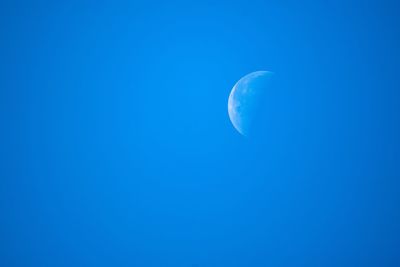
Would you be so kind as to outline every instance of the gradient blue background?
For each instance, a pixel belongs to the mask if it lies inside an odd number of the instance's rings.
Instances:
[[[65,1],[6,1],[0,5],[0,266],[137,266],[141,267],[302,266],[400,266],[400,87],[399,70],[400,6],[394,1]],[[277,81],[258,125],[260,135],[252,139],[243,138],[232,127],[227,114],[227,98],[232,87],[243,75],[256,70],[275,71]]]

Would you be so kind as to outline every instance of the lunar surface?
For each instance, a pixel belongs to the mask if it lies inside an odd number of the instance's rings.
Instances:
[[[238,132],[244,136],[250,136],[253,130],[256,122],[254,121],[260,106],[262,103],[263,96],[269,88],[274,73],[267,71],[257,71],[246,75],[235,84],[229,96],[228,103],[228,114],[233,125]]]

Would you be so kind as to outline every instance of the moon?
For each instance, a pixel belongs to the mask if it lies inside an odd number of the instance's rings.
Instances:
[[[248,136],[251,134],[257,112],[261,104],[263,96],[270,86],[273,76],[273,72],[267,71],[255,71],[244,76],[235,84],[229,96],[228,103],[228,112],[230,120],[237,131],[244,136]]]

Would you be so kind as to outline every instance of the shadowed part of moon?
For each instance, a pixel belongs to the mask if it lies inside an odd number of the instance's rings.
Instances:
[[[238,132],[245,136],[250,134],[254,118],[256,114],[258,106],[259,106],[262,99],[262,96],[268,88],[274,73],[267,71],[257,71],[249,74],[240,79],[234,86],[230,94],[228,101],[228,112],[231,122]]]

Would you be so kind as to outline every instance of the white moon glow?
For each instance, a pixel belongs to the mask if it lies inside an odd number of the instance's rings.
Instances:
[[[238,132],[245,136],[249,135],[254,117],[260,104],[262,97],[270,83],[273,73],[268,71],[257,71],[249,74],[240,79],[234,86],[229,96],[228,103],[228,112],[231,122]]]

